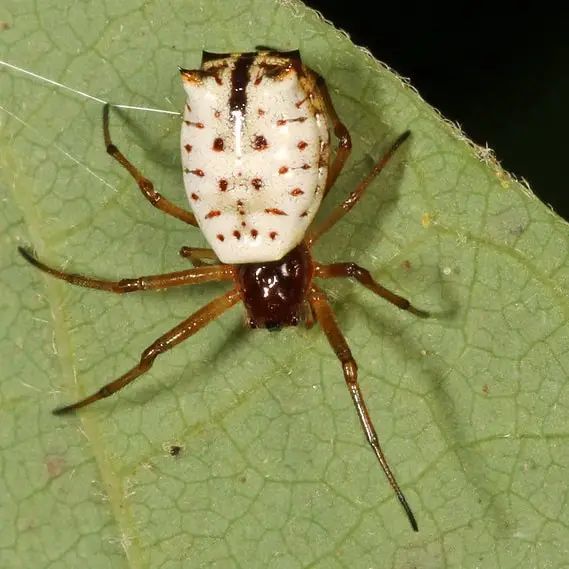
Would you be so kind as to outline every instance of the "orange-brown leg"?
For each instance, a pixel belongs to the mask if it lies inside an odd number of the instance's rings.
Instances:
[[[329,169],[326,184],[323,195],[325,198],[344,167],[346,162],[350,155],[352,147],[351,138],[348,129],[341,121],[332,102],[325,79],[320,75],[314,72],[317,78],[317,84],[323,98],[328,116],[332,122],[334,133],[338,140],[338,145],[334,159]]]
[[[396,151],[410,135],[410,131],[406,131],[396,140],[388,151],[378,162],[372,170],[349,196],[347,199],[334,209],[326,219],[319,225],[309,230],[306,239],[309,246],[313,245],[318,238],[330,229],[345,215],[351,210],[362,197],[364,192],[375,177],[379,174]]]
[[[203,328],[241,300],[241,295],[237,290],[232,290],[207,304],[181,323],[159,338],[142,353],[139,363],[129,371],[117,379],[107,384],[95,393],[73,404],[56,409],[52,412],[56,415],[65,414],[86,406],[112,395],[149,370],[157,357],[174,347]]]
[[[305,300],[303,305],[304,325],[307,329],[311,329],[314,325],[316,320],[314,312],[312,307],[309,301]]]
[[[313,285],[309,293],[309,300],[316,314],[318,320],[331,346],[343,366],[344,377],[354,404],[363,430],[369,444],[372,448],[392,488],[404,509],[414,531],[418,531],[418,526],[414,515],[389,466],[382,450],[375,430],[358,383],[357,372],[357,364],[353,358],[348,345],[339,328],[326,295],[317,287]]]
[[[190,212],[173,204],[159,193],[155,191],[153,183],[142,175],[140,171],[124,156],[112,142],[109,130],[109,104],[105,104],[103,111],[103,128],[106,151],[124,167],[131,175],[135,180],[146,199],[155,207],[166,213],[191,225],[197,227],[198,225],[194,215]]]
[[[203,259],[213,260],[215,264],[219,264],[219,261],[214,251],[210,249],[204,248],[196,248],[184,246],[180,250],[179,254],[184,258],[187,258],[195,266],[193,267],[207,266],[207,263],[203,263]]]
[[[394,293],[375,281],[367,270],[354,263],[338,263],[326,265],[322,265],[315,263],[315,269],[314,276],[322,278],[341,278],[352,277],[376,294],[380,296],[401,309],[423,318],[429,317],[429,313],[414,307],[408,300]]]
[[[171,273],[139,277],[131,279],[123,279],[119,281],[109,281],[92,278],[77,274],[68,273],[49,267],[37,259],[26,249],[18,247],[20,254],[30,263],[44,272],[74,285],[122,294],[143,290],[149,290],[166,289],[178,286],[203,283],[213,281],[232,280],[234,273],[233,265],[206,266]]]

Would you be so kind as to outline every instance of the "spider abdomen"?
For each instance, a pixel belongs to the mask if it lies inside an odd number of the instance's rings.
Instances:
[[[322,200],[328,172],[329,150],[329,125],[322,98],[313,73],[303,65],[297,52],[289,54],[261,52],[255,53],[213,55],[205,53],[201,69],[181,71],[187,97],[181,136],[181,147],[185,186],[189,201],[203,233],[220,260],[229,264],[254,263],[279,260],[300,243]]]

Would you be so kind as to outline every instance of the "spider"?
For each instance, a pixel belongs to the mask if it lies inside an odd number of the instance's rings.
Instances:
[[[365,436],[416,532],[418,524],[387,462],[358,383],[357,366],[324,292],[314,280],[352,277],[376,295],[421,318],[429,315],[375,281],[369,272],[353,262],[322,264],[311,257],[314,244],[358,203],[368,186],[409,136],[409,130],[401,134],[350,195],[319,224],[310,224],[323,198],[328,194],[351,153],[351,138],[334,107],[324,78],[302,63],[298,51],[285,52],[259,47],[256,52],[221,54],[204,53],[200,70],[180,70],[187,97],[182,128],[182,157],[184,181],[193,213],[168,201],[112,142],[109,127],[109,103],[103,108],[103,134],[106,151],[131,174],[147,201],[163,212],[203,231],[212,249],[184,247],[179,251],[195,268],[170,273],[112,281],[68,273],[48,266],[23,247],[18,248],[23,258],[42,271],[74,285],[121,294],[228,280],[232,289],[207,304],[143,350],[139,364],[86,398],[53,411],[55,415],[67,414],[114,394],[150,369],[156,358],[185,340],[240,302],[244,302],[249,327],[276,330],[303,322],[309,327],[318,321],[342,366],[344,377]],[[334,158],[330,160],[330,125],[338,141]]]

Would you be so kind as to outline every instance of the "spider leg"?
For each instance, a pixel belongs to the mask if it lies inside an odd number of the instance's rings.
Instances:
[[[203,259],[207,259],[212,260],[218,264],[219,264],[219,261],[213,250],[205,248],[196,248],[184,246],[180,250],[179,254],[184,258],[187,258],[192,263],[194,267],[207,266],[207,263],[203,263]]]
[[[316,321],[316,317],[312,306],[309,301],[305,300],[303,305],[304,319],[304,325],[307,329],[311,329],[314,325]]]
[[[382,170],[396,151],[410,135],[410,131],[407,131],[398,137],[386,154],[379,160],[371,171],[348,197],[348,198],[336,207],[322,223],[315,227],[310,229],[307,235],[306,240],[309,246],[312,246],[323,234],[329,230],[341,219],[359,202],[368,186]]]
[[[175,205],[159,193],[155,191],[153,183],[142,175],[140,171],[131,163],[113,143],[110,136],[109,125],[109,105],[107,102],[103,109],[103,124],[104,140],[107,152],[127,170],[135,180],[144,196],[153,206],[162,211],[193,226],[198,227],[198,225],[194,215],[188,211]]]
[[[173,287],[215,281],[229,280],[233,278],[234,270],[232,265],[207,266],[170,273],[148,276],[143,276],[131,279],[123,279],[119,281],[109,281],[92,278],[77,274],[67,273],[50,267],[37,259],[26,249],[18,247],[20,254],[32,265],[44,272],[74,285],[122,294],[143,290],[169,289]]]
[[[235,290],[231,290],[204,306],[188,318],[159,338],[142,353],[139,363],[125,374],[104,386],[95,393],[73,404],[55,409],[53,413],[57,415],[66,414],[91,404],[99,400],[112,395],[149,370],[157,357],[171,349],[203,328],[241,300],[241,294]]]
[[[350,277],[354,278],[363,285],[377,295],[385,299],[399,308],[407,311],[419,317],[425,318],[429,317],[429,313],[414,307],[408,300],[394,293],[375,281],[367,270],[354,263],[336,263],[327,265],[315,264],[315,269],[314,276],[322,278],[335,278]]]
[[[418,526],[414,515],[389,466],[382,450],[375,430],[358,383],[357,372],[357,365],[352,356],[350,349],[337,324],[333,311],[325,294],[313,284],[309,293],[309,300],[316,314],[318,320],[333,350],[342,364],[345,380],[357,412],[359,420],[368,442],[372,448],[392,488],[404,509],[414,531],[418,531]]]
[[[341,121],[332,102],[325,79],[320,75],[313,71],[316,76],[318,87],[322,95],[328,116],[332,122],[334,133],[338,140],[338,145],[334,159],[329,169],[323,196],[325,198],[339,175],[343,169],[346,162],[350,155],[352,147],[351,138],[348,129]]]

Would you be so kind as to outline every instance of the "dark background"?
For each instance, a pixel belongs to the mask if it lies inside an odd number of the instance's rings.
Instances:
[[[569,21],[563,6],[552,8],[545,2],[530,2],[526,8],[520,3],[509,8],[498,0],[492,4],[481,1],[454,9],[440,3],[414,5],[407,2],[390,3],[367,0],[346,0],[340,1],[304,0],[305,4],[318,10],[337,27],[347,32],[354,43],[368,48],[373,54],[411,82],[425,100],[450,120],[460,123],[467,136],[482,146],[488,143],[505,169],[527,180],[535,193],[565,219],[569,219],[569,187],[565,176],[569,160],[567,139],[569,128]]]

